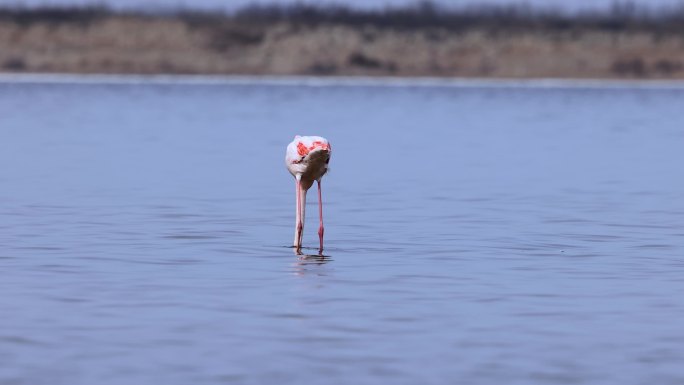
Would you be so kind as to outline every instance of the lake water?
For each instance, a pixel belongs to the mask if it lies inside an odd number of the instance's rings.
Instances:
[[[124,79],[37,78],[0,78],[0,384],[569,384],[683,384],[684,376],[684,87],[555,83],[404,82],[222,79],[191,81]],[[304,238],[306,257],[297,257],[292,248],[295,208],[294,181],[284,167],[284,149],[296,134],[322,135],[332,142],[331,172],[322,179],[327,242],[324,256],[317,256],[316,194],[311,189]]]

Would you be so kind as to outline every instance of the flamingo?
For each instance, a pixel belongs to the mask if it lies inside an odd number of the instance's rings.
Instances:
[[[323,242],[324,230],[322,209],[321,188],[321,178],[325,175],[328,170],[328,164],[330,159],[331,149],[330,143],[325,138],[318,136],[295,136],[294,140],[287,146],[285,161],[288,171],[295,177],[296,191],[296,223],[293,247],[299,252],[302,245],[302,239],[305,217],[306,196],[308,189],[312,186],[314,181],[317,181],[318,191],[319,217],[320,224],[318,232],[320,244],[319,253],[323,252]]]

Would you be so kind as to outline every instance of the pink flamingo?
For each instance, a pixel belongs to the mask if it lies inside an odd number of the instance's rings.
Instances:
[[[323,252],[323,242],[324,230],[322,209],[321,188],[321,178],[328,170],[328,164],[330,159],[331,147],[328,141],[324,138],[317,136],[296,136],[294,140],[288,145],[285,159],[288,170],[295,178],[296,190],[296,223],[293,247],[294,246],[298,252],[301,250],[302,242],[302,237],[305,217],[306,195],[308,190],[312,185],[315,180],[318,186],[319,218],[320,222],[318,233],[320,244],[319,253]]]

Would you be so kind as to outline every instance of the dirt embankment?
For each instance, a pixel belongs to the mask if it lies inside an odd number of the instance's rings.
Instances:
[[[326,20],[314,23],[304,23],[283,19],[259,21],[233,17],[189,17],[99,13],[85,17],[20,17],[22,13],[0,14],[0,72],[128,73],[151,74],[228,74],[416,76],[606,78],[684,78],[684,32],[652,30],[646,28],[625,29],[585,27],[577,28],[492,28],[475,25],[464,28],[450,28],[439,23],[400,28],[370,22],[354,23]]]

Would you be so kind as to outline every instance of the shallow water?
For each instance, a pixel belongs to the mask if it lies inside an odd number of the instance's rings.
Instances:
[[[330,83],[325,85],[224,82],[193,84],[130,82],[45,83],[4,81],[0,83],[0,357],[0,384],[454,384],[590,383],[595,384],[680,384],[684,382],[684,198],[684,144],[683,89],[620,87],[435,86]],[[304,241],[311,256],[299,259],[290,247],[294,229],[294,181],[284,168],[284,149],[295,133],[326,136],[334,146],[330,173],[323,179],[326,225],[326,257],[316,257],[316,196],[310,193]]]

